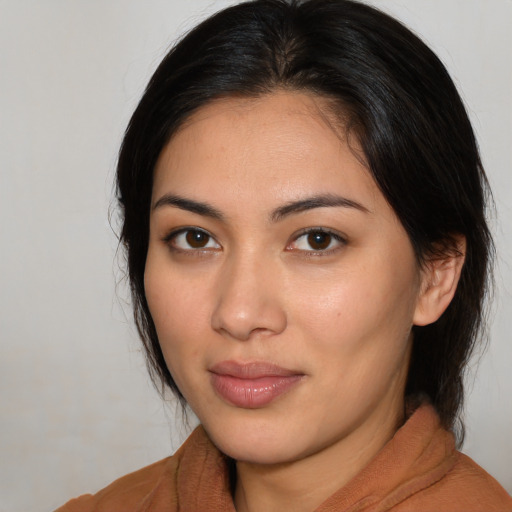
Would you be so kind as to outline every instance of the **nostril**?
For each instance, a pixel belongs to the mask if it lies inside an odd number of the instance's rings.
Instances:
[[[250,302],[235,301],[231,302],[225,300],[220,302],[215,309],[212,315],[211,324],[214,330],[226,336],[242,341],[247,341],[252,337],[266,335],[273,335],[282,332],[286,326],[286,313],[277,300],[271,302],[265,301],[255,301],[253,296]]]

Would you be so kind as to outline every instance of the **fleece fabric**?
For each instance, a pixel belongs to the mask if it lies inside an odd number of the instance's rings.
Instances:
[[[433,407],[429,405],[421,405],[409,418],[394,436],[362,471],[312,512],[512,512],[512,499],[499,483],[467,456],[456,450],[454,436],[443,428]],[[119,479],[96,494],[82,496],[67,503],[55,512],[235,512],[229,481],[228,462],[212,443],[203,429],[199,426],[174,455]]]

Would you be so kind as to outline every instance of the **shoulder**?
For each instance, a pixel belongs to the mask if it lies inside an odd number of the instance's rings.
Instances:
[[[386,468],[385,476],[387,493],[382,501],[382,509],[397,512],[512,512],[512,499],[496,480],[470,458],[456,449],[454,435],[442,426],[435,409],[429,403],[424,403],[417,407],[404,425],[376,458],[374,472],[382,479],[382,468]]]
[[[404,510],[431,510],[434,505],[437,512],[512,512],[512,498],[496,480],[470,458],[463,453],[457,452],[455,465],[439,480],[406,500],[397,508],[397,512]]]
[[[467,455],[459,452],[456,463],[452,469],[439,484],[437,492],[448,499],[449,496],[457,496],[460,510],[470,511],[472,510],[490,512],[497,511],[502,512],[512,512],[512,499],[502,486],[488,473]]]
[[[150,510],[160,510],[160,506],[167,511],[177,510],[177,499],[178,476],[182,467],[190,465],[190,458],[197,463],[198,454],[201,454],[210,449],[203,428],[197,428],[175,454],[162,460],[120,478],[95,494],[89,494],[83,495],[70,501],[54,512],[146,512]]]
[[[144,510],[145,506],[156,494],[157,490],[161,489],[164,482],[168,492],[164,493],[170,498],[173,494],[172,489],[174,480],[173,476],[176,472],[179,462],[179,451],[176,455],[169,457],[118,479],[94,495],[88,494],[81,496],[70,501],[54,512],[103,512],[121,510],[128,512]]]

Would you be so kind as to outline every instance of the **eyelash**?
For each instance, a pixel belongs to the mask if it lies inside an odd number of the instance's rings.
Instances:
[[[220,246],[213,236],[205,230],[197,227],[189,226],[173,230],[162,239],[169,247],[171,251],[191,255],[203,255],[209,252],[213,252],[217,250],[216,248],[206,247],[190,248],[186,249],[176,246],[174,242],[181,235],[185,235],[188,233],[202,234],[209,238],[208,239],[207,245],[213,240],[216,244]]]
[[[299,250],[302,255],[309,257],[327,256],[336,252],[347,244],[347,238],[338,232],[322,227],[312,227],[310,228],[305,228],[292,236],[292,240],[287,245],[287,249],[301,238],[313,234],[317,234],[326,235],[332,238],[327,249],[315,250],[314,249],[308,250]],[[335,247],[328,248],[332,244],[332,240],[337,242]],[[291,251],[294,249],[288,249]]]
[[[338,232],[321,227],[311,227],[302,230],[292,236],[291,241],[287,243],[285,250],[290,252],[295,251],[291,246],[296,243],[300,238],[315,234],[325,235],[332,238],[329,243],[326,249],[312,250],[300,249],[296,251],[307,257],[327,256],[335,252],[347,244],[347,239]],[[206,246],[213,240],[220,249],[220,245],[210,233],[198,227],[189,226],[177,229],[172,231],[162,239],[169,247],[171,251],[176,252],[199,256],[209,252],[213,252],[217,251],[217,247],[199,247],[195,248],[191,247],[186,249],[178,247],[174,243],[179,236],[189,233],[201,234],[209,238]],[[333,240],[338,244],[334,247],[329,248]]]

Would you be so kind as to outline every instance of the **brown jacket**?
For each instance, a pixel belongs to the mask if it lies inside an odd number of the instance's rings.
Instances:
[[[340,489],[317,508],[315,512],[500,512],[512,512],[512,499],[493,478],[469,458],[455,449],[453,435],[442,428],[437,415],[431,406],[423,405],[415,411],[405,424],[366,467],[344,487]],[[95,495],[86,495],[69,502],[55,512],[235,512],[229,488],[227,464],[225,458],[213,445],[202,428],[198,427],[175,455],[119,479]]]

